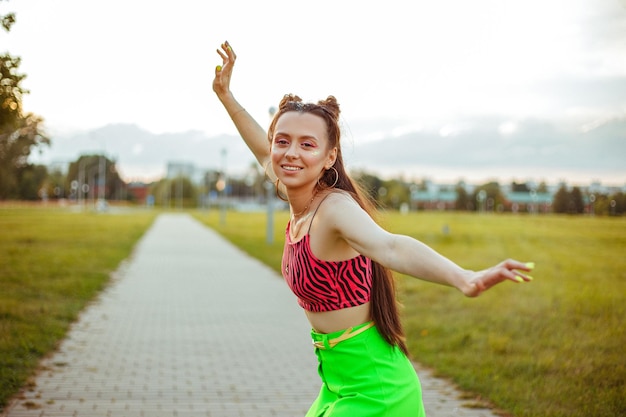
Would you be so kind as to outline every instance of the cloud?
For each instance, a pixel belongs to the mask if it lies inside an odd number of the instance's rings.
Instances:
[[[569,108],[582,107],[593,111],[611,111],[615,112],[620,110],[626,114],[626,75],[623,76],[615,76],[599,77],[595,76],[573,77],[564,77],[542,81],[533,86],[533,93],[541,96],[554,97],[559,97],[559,101],[563,103],[560,107],[561,112]],[[624,61],[626,65],[626,58]]]

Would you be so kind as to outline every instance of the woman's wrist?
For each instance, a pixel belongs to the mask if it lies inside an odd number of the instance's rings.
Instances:
[[[216,94],[221,103],[227,108],[232,104],[236,102],[232,93],[228,88],[228,90],[222,91],[216,91]]]
[[[463,270],[455,277],[454,284],[455,288],[456,288],[464,294],[467,295],[471,294],[474,290],[474,284],[472,283],[472,279],[474,275],[474,271],[467,270]]]

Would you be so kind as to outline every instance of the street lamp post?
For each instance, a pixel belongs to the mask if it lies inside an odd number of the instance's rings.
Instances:
[[[267,181],[263,184],[266,189],[267,201],[267,219],[266,240],[267,244],[273,244],[274,240],[274,235],[273,231],[274,227],[274,196],[272,190],[274,186],[271,182]]]
[[[103,154],[101,154],[99,162],[99,186],[98,209],[103,211],[105,204],[105,195],[106,179],[105,158]]]
[[[221,152],[222,158],[223,183],[222,197],[220,215],[220,223],[225,225],[226,221],[226,199],[228,191],[228,183],[226,171],[226,165],[227,151],[224,147]]]
[[[177,203],[178,209],[181,210],[183,209],[183,172],[182,167],[183,166],[179,165],[178,174],[178,178],[176,178],[176,185]]]
[[[85,183],[85,169],[84,164],[85,158],[81,157],[79,163],[79,175],[78,180],[77,195],[79,204],[81,211],[84,207],[84,190],[83,190]]]
[[[479,210],[480,213],[484,212],[485,208],[485,201],[487,197],[487,194],[485,190],[480,190],[477,195],[477,199]]]
[[[91,202],[90,200],[90,206],[93,208],[91,209],[96,208],[96,179],[97,167],[91,167],[91,168],[88,172],[88,188],[89,192],[88,197],[88,199],[90,195]]]
[[[594,216],[595,214],[595,202],[596,198],[595,194],[591,194],[589,198],[590,204],[590,212],[591,216]]]
[[[273,244],[274,240],[274,194],[272,190],[274,186],[271,182],[265,182],[266,193],[267,199],[267,219],[266,240],[267,244]],[[269,108],[269,116],[271,122],[275,114],[277,109],[273,106]]]
[[[106,161],[105,157],[106,149],[104,138],[100,137],[95,140],[102,140],[102,149],[99,160],[98,189],[98,199],[96,207],[98,211],[106,209],[106,198],[105,194],[106,182]],[[92,132],[92,137],[94,135],[98,136],[97,132]]]

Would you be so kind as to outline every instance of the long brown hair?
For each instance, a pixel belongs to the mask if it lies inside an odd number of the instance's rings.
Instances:
[[[339,124],[340,108],[335,96],[328,96],[326,100],[321,100],[316,103],[304,103],[300,97],[290,94],[283,97],[268,130],[268,138],[271,143],[276,124],[281,115],[289,111],[308,112],[323,118],[326,122],[329,148],[337,147],[337,158],[332,168],[325,171],[318,182],[317,187],[329,188],[333,187],[349,193],[362,208],[372,217],[376,211],[375,204],[369,194],[364,191],[363,187],[351,178],[345,170],[340,143],[341,130]],[[384,339],[391,345],[397,345],[405,354],[409,355],[399,314],[399,306],[396,299],[395,281],[392,272],[387,268],[372,260],[372,293],[370,302],[372,318]]]

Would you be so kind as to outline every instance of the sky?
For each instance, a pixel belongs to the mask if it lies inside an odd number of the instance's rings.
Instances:
[[[142,0],[83,1],[79,0],[0,0],[0,15],[15,11],[17,22],[9,33],[0,32],[0,51],[23,58],[19,71],[28,75],[22,85],[31,92],[23,98],[24,110],[42,116],[54,146],[40,158],[55,158],[54,147],[71,136],[113,124],[132,124],[155,135],[199,130],[208,138],[223,134],[236,135],[236,130],[211,89],[214,67],[222,62],[215,51],[224,40],[229,40],[238,57],[231,87],[236,97],[263,126],[269,124],[269,110],[285,93],[294,93],[309,101],[335,95],[341,105],[343,130],[354,147],[414,133],[436,132],[428,138],[445,139],[489,119],[500,134],[492,139],[505,141],[529,120],[545,120],[562,130],[585,134],[609,123],[626,122],[626,0],[524,0],[352,1],[320,0],[316,2],[233,0],[227,2]],[[626,184],[626,169],[613,169],[609,172],[584,172],[606,182]]]

